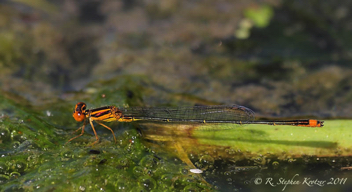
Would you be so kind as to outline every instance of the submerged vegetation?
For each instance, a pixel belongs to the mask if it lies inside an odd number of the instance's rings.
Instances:
[[[314,1],[229,1],[193,1],[181,2],[173,0],[157,1],[70,1],[64,2],[39,0],[33,1],[18,0],[0,2],[0,191],[117,191],[218,191],[283,190],[283,185],[275,187],[257,182],[266,179],[290,179],[299,174],[296,178],[301,181],[307,178],[330,181],[331,178],[339,178],[330,187],[336,190],[351,188],[351,183],[347,179],[351,174],[351,125],[352,71],[349,65],[351,61],[351,19],[349,11],[350,2],[342,0],[338,3],[331,1],[318,2]],[[84,135],[65,145],[77,132],[73,133],[81,124],[74,121],[72,114],[74,105],[82,100],[92,108],[111,105],[119,107],[138,106],[184,106],[226,104],[237,104],[246,106],[254,110],[258,119],[291,119],[314,118],[325,120],[325,126],[321,128],[258,125],[236,126],[218,131],[199,131],[196,127],[134,124],[113,122],[108,124],[115,132],[117,144],[109,130],[97,125],[100,142],[93,146],[94,134],[88,124]],[[304,185],[292,185],[285,188],[299,188]],[[328,189],[327,185],[315,187]]]

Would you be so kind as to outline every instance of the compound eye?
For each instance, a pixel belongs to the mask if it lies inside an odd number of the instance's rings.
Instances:
[[[80,112],[77,112],[77,111],[73,113],[73,116],[76,121],[80,122],[84,120],[85,119],[85,115]]]
[[[80,103],[77,103],[75,107],[75,111],[84,111],[86,108],[86,104],[82,102],[78,102]]]
[[[82,102],[80,102],[76,104],[75,109],[73,113],[73,116],[76,121],[82,121],[86,118],[85,117],[86,104]]]

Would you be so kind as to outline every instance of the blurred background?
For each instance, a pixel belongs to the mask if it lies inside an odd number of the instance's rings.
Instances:
[[[33,105],[40,105],[60,99],[68,101],[80,98],[72,98],[72,92],[83,91],[87,95],[104,87],[114,95],[114,90],[128,89],[130,83],[141,89],[130,88],[130,94],[140,94],[143,105],[163,105],[167,103],[172,105],[219,104],[238,104],[246,106],[254,110],[258,116],[270,117],[315,116],[322,118],[351,117],[352,84],[350,62],[352,58],[352,27],[351,6],[349,1],[291,1],[272,0],[252,1],[187,1],[167,0],[161,1],[145,0],[113,1],[96,1],[16,0],[12,1],[1,1],[0,12],[0,84],[3,91],[10,92],[25,98]],[[149,92],[137,93],[143,88],[149,88]]]
[[[0,0],[0,191],[102,191],[199,191],[203,190],[236,191],[282,191],[283,188],[253,184],[256,178],[272,177],[290,179],[296,174],[303,176],[322,179],[337,178],[338,184],[328,187],[289,186],[292,190],[351,190],[350,173],[352,159],[350,121],[328,121],[352,117],[352,2],[345,0],[297,0],[293,1],[285,0],[190,0],[186,1],[172,0],[105,0]],[[80,101],[86,102],[89,109],[108,105],[123,106],[183,106],[229,104],[237,104],[251,108],[259,119],[315,118],[326,121],[326,126],[320,129],[307,129],[299,127],[253,127],[213,132],[201,132],[194,136],[192,130],[182,131],[175,137],[164,129],[152,127],[150,137],[146,137],[133,126],[122,123],[109,123],[118,141],[116,145],[110,131],[98,126],[99,143],[91,147],[95,139],[92,129],[88,125],[84,135],[65,145],[73,136],[72,132],[83,124],[74,121],[71,114],[75,104]],[[192,174],[189,168],[194,166],[205,171],[201,174]],[[176,127],[169,126],[173,132]]]

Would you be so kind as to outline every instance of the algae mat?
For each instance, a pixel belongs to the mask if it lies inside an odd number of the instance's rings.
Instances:
[[[290,169],[300,173],[315,167],[321,171],[332,170],[340,170],[344,167],[348,170],[350,159],[348,158],[352,144],[350,126],[352,120],[327,120],[323,128],[310,128],[287,126],[248,125],[217,131],[198,131],[189,127],[168,127],[172,129],[153,127],[141,128],[137,125],[125,123],[113,123],[109,124],[114,130],[118,143],[114,144],[111,131],[97,128],[100,140],[93,148],[89,145],[96,139],[88,126],[85,135],[66,145],[62,145],[73,136],[72,133],[78,126],[71,117],[72,103],[64,104],[50,105],[50,109],[33,109],[23,101],[18,103],[0,96],[0,141],[0,191],[95,191],[99,190],[112,191],[120,190],[131,191],[186,191],[217,190],[225,191],[239,189],[245,187],[249,189],[254,188],[250,181],[259,173],[264,174],[263,168],[267,170],[267,175],[272,175],[279,170],[278,175],[290,177]],[[190,162],[203,171],[202,175],[191,173]],[[327,168],[322,169],[318,164],[326,161]],[[313,158],[300,158],[300,156],[308,156]],[[324,156],[334,158],[324,160]],[[183,150],[174,150],[177,146]],[[137,131],[142,129],[142,135]],[[320,171],[315,173],[320,176]]]

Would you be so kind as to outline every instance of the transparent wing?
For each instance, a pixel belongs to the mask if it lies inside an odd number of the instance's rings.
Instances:
[[[132,117],[136,119],[155,121],[161,121],[184,122],[201,122],[205,121],[207,123],[239,123],[241,122],[245,124],[254,120],[254,112],[248,108],[242,106],[234,105],[219,105],[215,106],[199,106],[189,107],[167,108],[161,108],[163,107],[155,108],[144,108],[140,107],[126,108],[120,109],[125,117]]]

